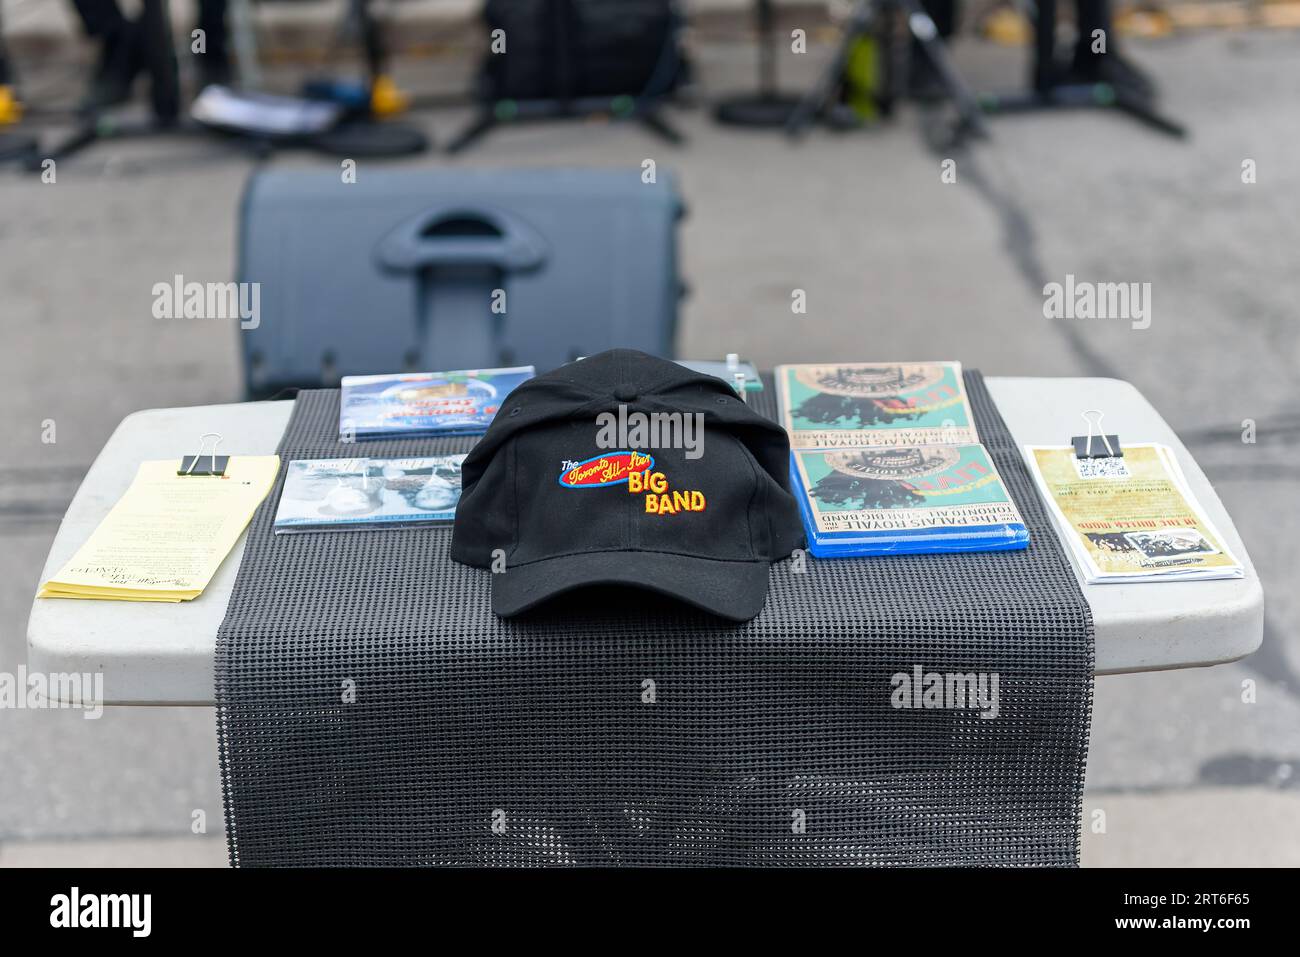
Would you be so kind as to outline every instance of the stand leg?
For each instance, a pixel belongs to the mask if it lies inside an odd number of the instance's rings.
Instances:
[[[41,163],[46,159],[51,159],[57,162],[75,154],[96,142],[100,137],[100,132],[96,123],[92,121],[74,132],[47,151],[38,150],[32,154],[27,164],[27,169],[32,172],[41,172]]]
[[[862,0],[854,10],[845,28],[838,47],[829,65],[825,68],[815,84],[803,97],[790,116],[785,126],[786,135],[795,138],[801,136],[817,115],[827,108],[840,83],[853,45],[858,36],[871,30],[878,14],[875,0]]]
[[[667,122],[656,107],[639,112],[636,117],[643,125],[666,141],[674,145],[679,145],[686,141],[684,137],[677,129]]]
[[[0,11],[0,87],[9,87],[14,85],[14,80],[9,62],[9,56],[5,45],[3,20],[2,11]]]
[[[365,56],[370,83],[373,84],[376,79],[387,72],[387,53],[383,39],[381,28],[370,6],[369,0],[353,0],[351,15],[355,18],[355,23],[360,35]]]
[[[959,132],[968,131],[987,136],[987,128],[979,102],[955,68],[931,18],[922,10],[916,0],[861,0],[851,16],[832,61],[792,114],[786,126],[786,133],[792,137],[798,137],[820,112],[828,108],[834,92],[840,83],[853,45],[858,37],[871,31],[882,13],[891,8],[899,10],[905,16],[908,28],[935,69],[961,117]]]
[[[777,90],[775,41],[775,25],[771,0],[757,0],[756,10],[757,18],[759,69],[759,84],[760,96],[766,98],[775,97]]]
[[[720,123],[751,128],[765,128],[784,127],[799,104],[801,98],[780,94],[777,79],[777,39],[775,33],[775,21],[772,0],[756,0],[755,9],[756,17],[758,68],[758,87],[756,93],[731,96],[715,104],[715,116]]]
[[[1157,130],[1181,139],[1187,135],[1186,127],[1158,113],[1153,103],[1145,98],[1116,90],[1115,107]]]
[[[145,0],[142,8],[141,19],[143,25],[146,63],[150,75],[152,108],[159,125],[168,126],[176,123],[180,110],[180,99],[178,70],[166,0]]]
[[[962,131],[969,131],[981,136],[987,136],[987,126],[978,100],[954,66],[945,45],[938,37],[934,22],[921,8],[916,0],[894,0],[905,16],[909,31],[916,40],[936,71],[960,115]]]
[[[238,67],[238,77],[240,86],[247,90],[261,89],[263,83],[258,58],[256,32],[250,9],[251,0],[232,0],[229,5],[229,11],[233,40]]]
[[[1032,88],[1039,93],[1046,93],[1056,81],[1055,62],[1056,0],[1036,0],[1035,29],[1035,50],[1032,71]]]
[[[1047,90],[1013,94],[1008,96],[990,95],[984,98],[985,111],[996,114],[1020,113],[1049,109],[1086,108],[1117,109],[1158,131],[1180,138],[1186,136],[1187,131],[1182,125],[1160,114],[1152,100],[1104,83],[1052,85]]]
[[[498,122],[491,108],[487,108],[480,111],[478,115],[459,133],[450,141],[446,149],[449,154],[458,153],[467,148],[494,128]]]

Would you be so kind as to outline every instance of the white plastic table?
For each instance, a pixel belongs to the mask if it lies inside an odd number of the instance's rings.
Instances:
[[[1172,447],[1200,504],[1245,567],[1245,578],[1232,580],[1091,585],[1080,583],[1094,616],[1098,675],[1212,665],[1239,659],[1259,648],[1263,631],[1262,592],[1258,576],[1232,522],[1206,477],[1168,425],[1132,385],[1112,378],[988,378],[987,386],[1018,444],[1064,444],[1083,431],[1082,409],[1103,409],[1106,429],[1128,443],[1158,442]],[[177,604],[35,599],[28,627],[29,668],[43,672],[102,672],[106,704],[212,705],[215,636],[225,614],[245,545],[243,536],[201,597]],[[49,554],[41,581],[58,572],[128,487],[141,460],[177,457],[195,450],[202,433],[222,434],[221,454],[273,454],[290,416],[292,400],[142,411],[124,419],[90,469],[67,512]]]

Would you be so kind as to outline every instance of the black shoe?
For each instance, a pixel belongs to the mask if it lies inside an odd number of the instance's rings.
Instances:
[[[1077,51],[1069,73],[1074,82],[1093,83],[1105,83],[1117,89],[1137,96],[1145,100],[1153,100],[1157,95],[1157,87],[1149,77],[1131,62],[1116,52],[1095,55],[1088,49]]]

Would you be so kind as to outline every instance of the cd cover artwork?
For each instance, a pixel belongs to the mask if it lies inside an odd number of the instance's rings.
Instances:
[[[1022,548],[1028,544],[1028,531],[986,451],[981,445],[963,445],[794,451],[792,475],[813,554],[823,557],[931,552],[995,550]]]
[[[970,444],[978,441],[958,362],[923,363],[858,363],[789,365],[777,367],[776,376],[782,422],[790,436],[792,448],[823,448],[869,446],[914,446],[936,444]]]

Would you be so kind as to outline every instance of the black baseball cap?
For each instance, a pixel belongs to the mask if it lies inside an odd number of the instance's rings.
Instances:
[[[770,565],[803,545],[803,526],[788,484],[789,446],[785,430],[754,411],[722,380],[634,350],[614,350],[581,359],[520,384],[505,400],[486,433],[464,460],[451,554],[456,561],[493,570],[492,609],[499,616],[514,616],[562,593],[590,585],[622,585],[668,595],[725,618],[744,622],[758,614],[765,604]]]

